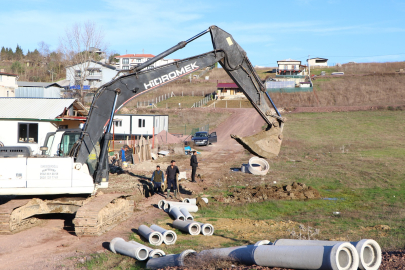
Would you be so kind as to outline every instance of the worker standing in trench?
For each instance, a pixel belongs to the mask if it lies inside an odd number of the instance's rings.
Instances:
[[[190,161],[190,165],[192,168],[192,176],[191,174],[192,181],[190,182],[196,182],[195,178],[196,172],[198,165],[197,156],[197,152],[195,151],[193,151],[193,155],[191,157]]]
[[[167,183],[167,194],[166,198],[167,198],[171,197],[170,192],[171,189],[172,191],[173,189],[175,198],[177,198],[177,175],[179,174],[179,170],[177,166],[175,164],[175,160],[171,160],[171,165],[167,167],[166,173]]]
[[[156,168],[156,169],[153,173],[151,178],[151,182],[153,183],[154,188],[154,192],[155,194],[158,193],[163,195],[162,187],[162,183],[163,185],[165,180],[164,178],[164,175],[163,171],[160,170],[160,166],[158,164]]]

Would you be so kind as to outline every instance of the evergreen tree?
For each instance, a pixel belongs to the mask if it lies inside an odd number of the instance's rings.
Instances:
[[[5,47],[4,49],[4,45],[1,49],[0,54],[0,59],[2,60],[6,60],[7,56],[7,53]]]
[[[19,47],[18,43],[14,54],[14,58],[17,60],[22,60],[24,56],[23,52],[20,46]]]

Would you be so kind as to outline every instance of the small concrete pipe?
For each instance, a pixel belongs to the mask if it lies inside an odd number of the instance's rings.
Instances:
[[[312,246],[304,245],[289,246],[277,245],[263,245],[259,246],[254,250],[253,257],[255,264],[261,266],[300,269],[340,270],[357,270],[359,263],[359,259],[356,251],[350,243],[346,242],[342,242],[331,246],[324,246],[316,245]]]
[[[171,207],[169,213],[170,215],[174,217],[175,220],[184,220],[182,221],[186,220],[186,218],[182,213],[178,207]]]
[[[185,258],[189,256],[192,256],[197,253],[193,250],[189,249],[190,250],[186,250],[179,254],[168,255],[163,257],[150,259],[146,264],[146,268],[149,269],[161,269],[169,267],[174,267],[178,266],[180,267],[184,266],[184,262]]]
[[[209,224],[210,223],[206,223],[196,222],[200,225],[201,229],[201,234],[206,235],[204,236],[209,236],[213,235],[214,231],[214,229],[213,225]]]
[[[196,235],[200,234],[201,230],[201,228],[199,224],[197,222],[191,221],[174,220],[172,224],[173,226],[174,227],[180,230],[188,233],[192,235]]]
[[[254,245],[240,246],[225,248],[206,250],[201,251],[198,255],[200,258],[200,256],[204,259],[206,258],[207,260],[212,259],[228,260],[235,261],[247,265],[251,265],[255,264],[253,257],[253,252],[257,247],[262,245],[266,245],[271,242],[267,240],[263,240],[258,242]]]
[[[381,249],[379,245],[376,241],[369,239],[364,239],[357,242],[350,242],[355,248],[357,252],[359,259],[359,268],[363,270],[377,270],[381,264],[382,258],[382,254]],[[340,241],[330,241],[308,240],[278,239],[280,240],[275,241],[273,245],[296,245],[294,246],[303,245],[309,246],[311,245],[330,246],[334,245],[338,243],[343,243]]]
[[[177,235],[174,231],[170,230],[167,230],[157,225],[153,224],[150,228],[155,231],[156,231],[160,232],[163,236],[163,241],[166,245],[170,245],[175,244],[175,243],[177,240]]]
[[[185,208],[191,213],[192,212],[197,212],[198,210],[198,206],[193,204],[179,202],[173,203],[169,202],[171,203],[166,203],[164,207],[166,208],[164,209],[166,212],[168,208],[169,212],[172,207]]]
[[[140,225],[138,229],[138,233],[149,241],[150,244],[155,245],[157,246],[162,244],[163,240],[163,237],[161,233],[153,230],[148,227],[145,225]]]
[[[164,209],[164,206],[166,202],[165,200],[160,200],[158,203],[158,208],[160,209]]]
[[[110,250],[115,253],[118,253],[134,258],[139,261],[143,261],[147,259],[149,253],[147,249],[143,247],[134,245],[128,242],[121,238],[114,238],[110,243]]]
[[[180,207],[180,212],[184,215],[186,220],[194,220],[193,216],[192,216],[186,208],[182,207],[181,209]]]
[[[266,175],[269,170],[270,167],[268,162],[265,159],[257,157],[253,157],[249,159],[248,165],[248,169],[251,174],[258,175]]]
[[[153,249],[149,247],[132,240],[128,242],[136,246],[140,247],[145,248],[148,252],[149,259],[154,258],[162,257],[166,255],[164,251],[159,249]]]
[[[187,198],[183,200],[183,203],[188,203],[193,204],[195,205],[197,201],[197,199],[195,198]],[[205,203],[208,203],[208,198],[202,198],[203,201],[205,201]]]

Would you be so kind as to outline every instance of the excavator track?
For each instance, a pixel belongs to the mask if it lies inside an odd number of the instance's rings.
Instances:
[[[126,195],[122,194],[104,194],[95,197],[77,211],[75,218],[73,222],[75,226],[75,232],[77,236],[98,236],[109,230],[110,230],[120,223],[128,218],[132,215],[134,208],[134,201],[128,199]]]
[[[28,199],[23,199],[19,200],[11,200],[4,204],[0,205],[0,234],[2,235],[7,234],[11,234],[26,228],[31,224],[31,220],[25,220],[23,223],[21,219],[20,219],[14,215],[12,216],[14,210],[17,209],[22,206],[26,205],[30,200]]]

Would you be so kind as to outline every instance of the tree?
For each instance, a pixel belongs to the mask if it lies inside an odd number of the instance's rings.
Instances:
[[[5,48],[3,47],[5,46],[3,46],[0,52],[0,58],[2,61],[6,60],[7,56],[7,53]]]
[[[22,60],[24,56],[23,51],[19,45],[17,43],[17,45],[14,55],[14,59],[18,61]]]
[[[20,74],[24,72],[24,67],[19,61],[15,61],[11,66],[12,71],[15,73]]]
[[[76,93],[80,96],[82,102],[84,98],[84,93],[83,88],[88,82],[86,79],[89,74],[89,70],[96,65],[92,61],[96,61],[98,55],[95,54],[93,49],[96,48],[102,51],[106,51],[106,46],[104,42],[104,38],[103,31],[93,22],[89,21],[83,24],[74,24],[71,28],[66,30],[65,36],[61,37],[60,40],[59,50],[63,55],[66,68],[66,77],[70,80],[70,84],[77,85]]]

